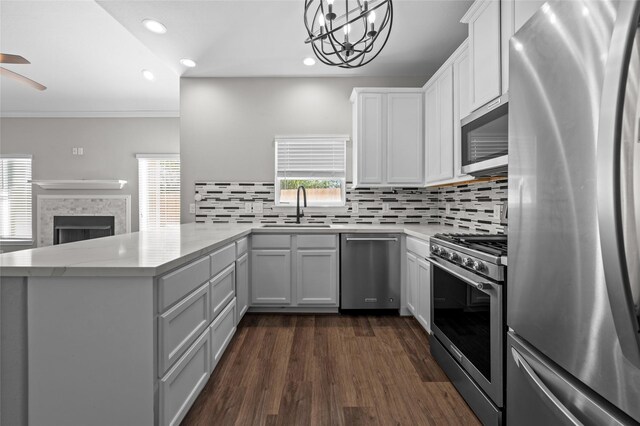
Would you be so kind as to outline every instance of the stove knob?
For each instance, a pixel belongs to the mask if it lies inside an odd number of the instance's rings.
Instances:
[[[467,267],[472,267],[473,260],[470,258],[466,257],[462,259],[462,264]]]
[[[455,262],[459,260],[460,259],[459,255],[453,252],[451,252],[450,254],[449,252],[448,258],[450,261]]]
[[[480,272],[484,270],[485,269],[485,265],[482,262],[478,261],[473,261],[472,268],[476,271]]]
[[[447,256],[448,253],[446,249],[441,247],[440,246],[438,254],[443,257]]]
[[[437,254],[439,250],[439,247],[438,246],[434,244],[435,245],[431,245],[431,253]]]

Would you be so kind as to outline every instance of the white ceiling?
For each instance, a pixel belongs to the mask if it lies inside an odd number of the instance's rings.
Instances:
[[[393,27],[389,41],[380,55],[370,64],[354,70],[346,70],[317,63],[314,67],[303,66],[302,60],[313,53],[304,42],[306,35],[302,20],[304,0],[163,0],[143,1],[133,0],[12,1],[2,0],[0,8],[0,51],[24,55],[33,64],[6,66],[48,86],[48,91],[39,92],[5,78],[0,80],[0,109],[4,115],[51,115],[80,112],[76,115],[127,112],[134,116],[141,112],[167,114],[179,110],[179,77],[313,76],[421,76],[426,80],[466,37],[467,29],[459,20],[471,4],[472,0],[395,0]],[[163,35],[151,34],[140,23],[145,18],[153,18],[163,23],[169,31]],[[179,58],[193,58],[199,65],[193,69],[188,69],[179,64]],[[156,76],[154,83],[144,80],[140,74],[143,68],[152,70]]]

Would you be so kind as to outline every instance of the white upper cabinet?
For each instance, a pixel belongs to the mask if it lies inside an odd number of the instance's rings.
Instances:
[[[462,173],[461,144],[461,120],[471,113],[470,80],[470,66],[468,48],[468,41],[464,41],[457,51],[458,55],[453,59],[453,118],[454,172],[454,179],[470,180],[474,177]]]
[[[425,94],[425,184],[430,185],[437,185],[474,179],[461,173],[461,133],[460,120],[471,112],[471,102],[469,86],[469,71],[470,67],[467,40],[447,59],[443,65],[424,86]]]
[[[502,94],[501,73],[501,9],[500,0],[476,0],[460,22],[469,24],[470,89],[471,97],[471,109],[475,110]]]
[[[353,107],[353,186],[386,186],[419,185],[423,183],[424,176],[423,153],[423,95],[420,89],[355,88],[351,97]]]
[[[428,82],[425,89],[426,155],[425,159],[426,169],[426,184],[452,178],[454,166],[453,161],[454,142],[453,137],[453,72],[449,63],[445,68],[439,71],[437,75]]]

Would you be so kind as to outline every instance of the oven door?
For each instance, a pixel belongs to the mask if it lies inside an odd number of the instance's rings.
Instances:
[[[427,259],[432,265],[431,271],[432,295],[431,320],[433,333],[453,357],[498,407],[503,407],[503,348],[504,344],[502,286],[439,258],[432,257]]]

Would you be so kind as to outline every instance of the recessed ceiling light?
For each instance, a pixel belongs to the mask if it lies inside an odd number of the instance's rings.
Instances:
[[[308,66],[312,66],[315,65],[316,62],[315,59],[311,58],[312,57],[308,57],[303,60],[304,65]]]
[[[151,19],[146,19],[142,21],[142,24],[150,31],[157,34],[163,34],[167,32],[167,28],[161,23],[155,20]]]
[[[154,75],[151,71],[144,69],[143,68],[142,73],[143,77],[149,81],[153,81],[155,80],[155,76]]]
[[[183,58],[185,59],[181,59],[180,62],[183,66],[190,68],[192,68],[196,66],[196,62],[191,59],[189,59]]]

